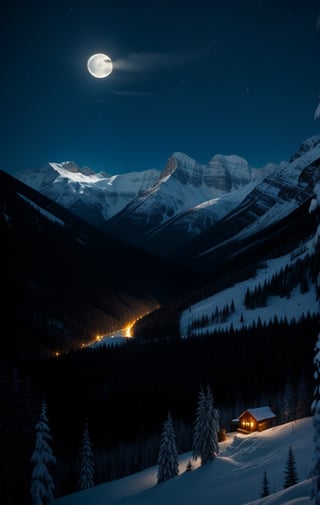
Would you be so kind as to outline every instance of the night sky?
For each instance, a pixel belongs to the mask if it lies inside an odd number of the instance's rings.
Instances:
[[[126,0],[24,1],[12,0],[3,3],[0,19],[1,56],[2,68],[0,83],[0,168],[11,173],[28,168],[37,168],[50,161],[60,162],[69,160],[112,174],[152,168],[163,169],[167,159],[174,151],[181,151],[205,164],[215,153],[236,154],[245,157],[252,166],[259,167],[270,161],[277,162],[288,159],[304,139],[320,132],[320,123],[313,118],[320,92],[320,0],[192,0],[188,2],[173,0]],[[114,63],[114,71],[105,79],[96,79],[87,72],[86,63],[90,55],[97,52],[107,53]]]

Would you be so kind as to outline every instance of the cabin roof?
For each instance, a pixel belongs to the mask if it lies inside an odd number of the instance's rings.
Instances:
[[[271,410],[268,406],[263,406],[265,407],[253,408],[248,409],[242,413],[239,417],[240,419],[245,413],[249,413],[256,421],[261,421],[263,420],[275,418],[276,416]]]

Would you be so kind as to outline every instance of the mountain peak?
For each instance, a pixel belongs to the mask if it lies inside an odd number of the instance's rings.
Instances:
[[[88,183],[92,178],[96,179],[97,178],[107,178],[111,176],[103,172],[97,173],[89,167],[85,166],[81,167],[76,162],[72,161],[65,161],[60,163],[53,162],[49,162],[48,165],[51,169],[55,170],[60,176],[69,178],[73,179],[75,175],[84,176],[84,178],[87,178]]]
[[[168,158],[167,162],[164,169],[163,170],[160,175],[160,180],[164,180],[168,178],[169,176],[173,174],[177,167],[177,163],[176,159],[173,154],[172,156]]]
[[[79,172],[85,175],[92,175],[94,174],[93,170],[88,167],[81,167],[76,163],[73,161],[66,161],[59,164],[53,163],[49,163],[49,164],[53,169],[57,165],[72,173],[77,173]]]
[[[227,155],[217,154],[213,156],[207,164],[200,164],[192,158],[181,152],[175,152],[168,160],[160,178],[161,182],[165,182],[170,176],[179,181],[182,185],[191,184],[196,187],[203,186],[224,192],[228,192],[252,181],[258,171],[257,169],[252,169],[244,158],[236,155]]]
[[[102,173],[96,173],[87,167],[80,168],[75,162],[51,163],[41,169],[20,174],[19,179],[56,201],[84,219],[110,231],[121,238],[153,251],[174,250],[177,244],[187,243],[190,239],[212,227],[227,216],[230,224],[230,236],[236,231],[246,236],[245,226],[250,225],[249,234],[280,218],[280,206],[283,218],[312,194],[314,186],[318,179],[318,166],[320,158],[320,134],[304,141],[293,163],[285,162],[279,165],[270,163],[260,168],[251,167],[247,160],[235,154],[214,154],[207,163],[200,163],[183,152],[176,151],[171,154],[162,172],[151,170],[140,172],[132,172],[110,176]],[[316,170],[307,168],[316,162]],[[242,224],[237,221],[241,214]]]
[[[189,177],[187,177],[187,174],[193,178],[191,175],[198,171],[199,166],[196,161],[184,153],[180,152],[174,152],[168,159],[165,167],[160,176],[160,180],[165,180],[176,172],[175,176],[183,183],[189,182]]]

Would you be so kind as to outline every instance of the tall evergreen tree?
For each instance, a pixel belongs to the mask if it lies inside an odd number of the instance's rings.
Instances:
[[[312,392],[311,393],[310,388],[304,376],[302,376],[299,381],[297,389],[297,394],[296,411],[295,415],[297,419],[309,416],[310,414],[310,408]]]
[[[282,423],[286,423],[294,420],[295,412],[295,398],[294,389],[291,383],[287,382],[284,392],[283,396]]]
[[[285,479],[284,483],[283,488],[287,488],[298,483],[298,476],[296,468],[296,464],[291,445],[288,451],[288,455],[286,467],[285,472]]]
[[[196,418],[193,431],[193,442],[192,446],[193,452],[193,459],[197,459],[200,455],[200,450],[202,439],[202,433],[204,430],[206,415],[206,396],[203,390],[202,385],[199,392],[196,413]]]
[[[49,423],[46,412],[47,410],[46,402],[42,401],[40,417],[35,427],[36,436],[35,447],[31,457],[31,461],[34,465],[32,473],[30,491],[33,505],[43,505],[52,501],[53,501],[53,497],[54,485],[52,476],[50,472],[52,466],[56,463],[56,459],[53,454],[50,444],[52,440],[50,432]]]
[[[167,419],[164,422],[161,437],[158,459],[157,464],[158,462],[157,482],[160,483],[165,481],[179,474],[178,453],[176,443],[176,437],[172,419],[170,412],[169,411]]]
[[[269,483],[267,476],[267,475],[266,471],[264,471],[262,483],[262,485],[260,497],[265,497],[269,495],[270,494]]]
[[[218,435],[220,420],[220,413],[214,406],[213,398],[209,385],[205,394],[201,386],[200,389],[193,435],[193,459],[201,458],[201,466],[213,460],[219,452],[218,439]]]
[[[94,471],[95,467],[91,441],[90,439],[88,426],[88,422],[89,421],[85,420],[84,428],[82,438],[81,458],[80,465],[80,477],[79,481],[80,489],[86,489],[90,488],[94,486]]]

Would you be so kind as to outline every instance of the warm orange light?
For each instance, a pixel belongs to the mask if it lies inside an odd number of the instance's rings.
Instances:
[[[131,331],[134,324],[134,322],[129,324],[124,328],[123,335],[126,338],[132,338],[132,336]]]
[[[60,356],[60,352],[56,351],[55,353],[55,357],[59,357]]]

